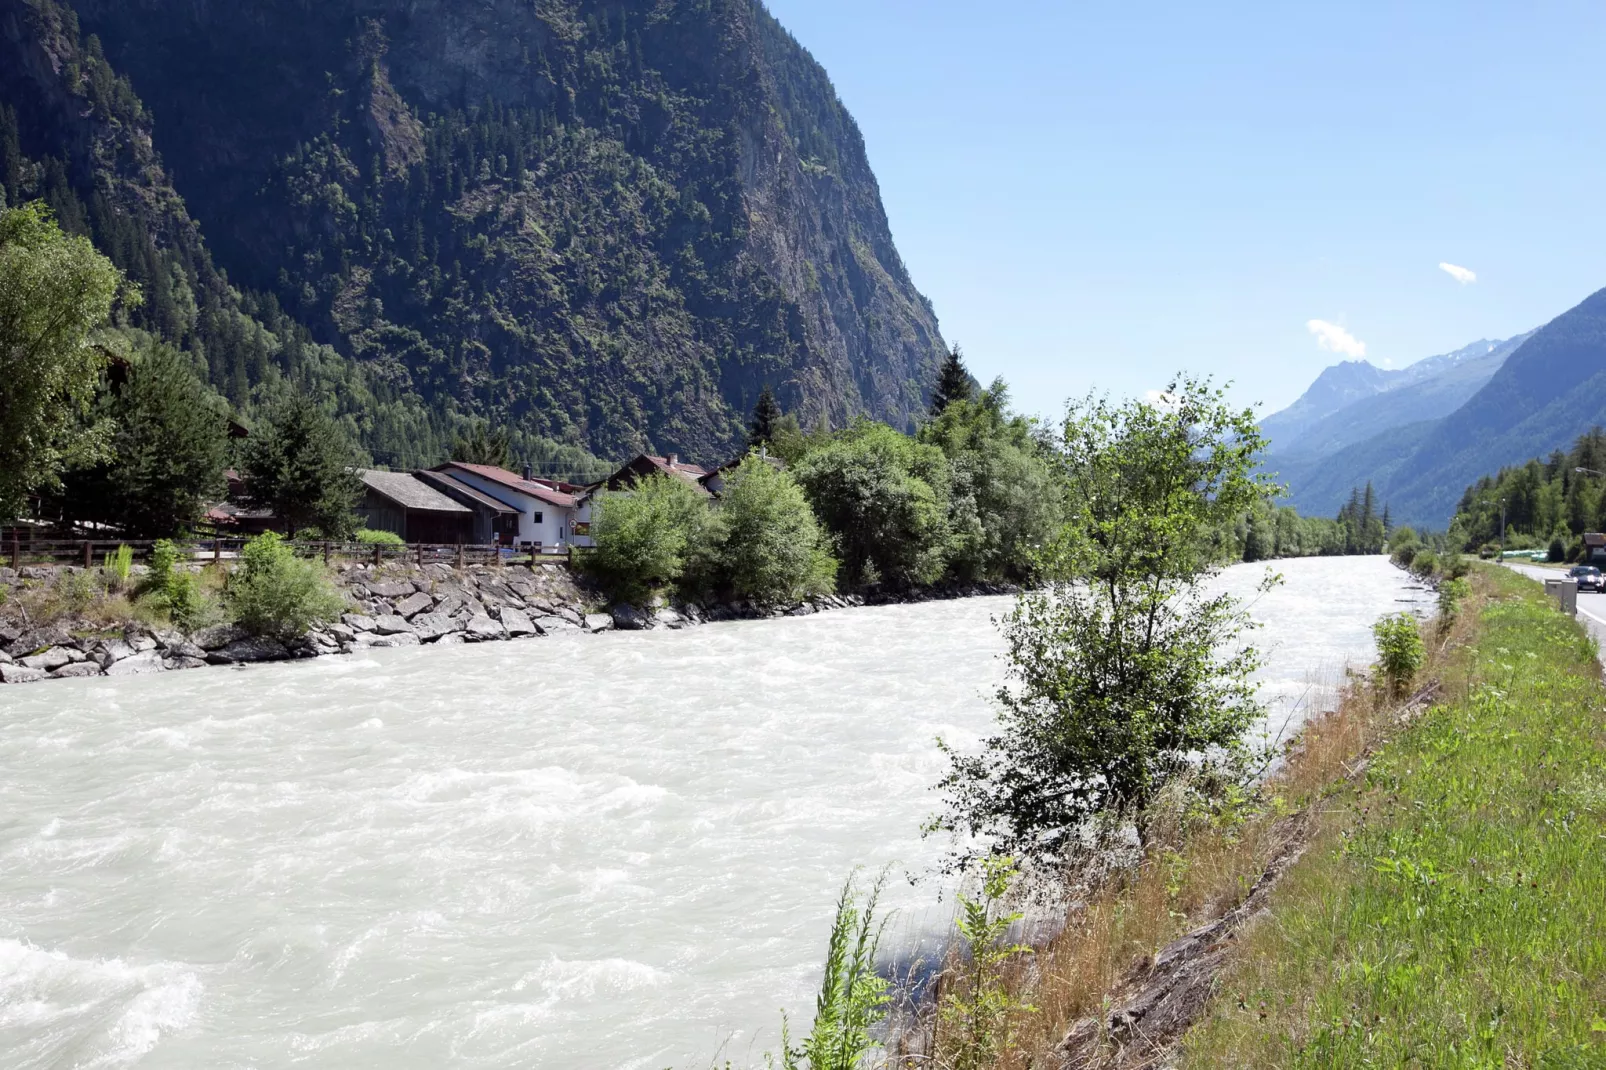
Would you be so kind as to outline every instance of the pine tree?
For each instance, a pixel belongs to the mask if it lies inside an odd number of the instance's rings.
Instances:
[[[508,467],[510,459],[510,433],[506,427],[492,432],[485,421],[475,421],[471,426],[467,435],[455,438],[451,452],[451,460],[462,463],[486,465],[504,468]]]
[[[354,526],[353,508],[361,485],[353,471],[353,450],[340,426],[307,395],[298,390],[276,408],[267,424],[250,437],[246,449],[245,472],[250,500],[273,509],[291,534],[315,525],[325,536],[344,537]]]
[[[961,351],[957,343],[952,348],[939,370],[932,396],[930,411],[933,416],[940,415],[952,402],[960,400],[973,400],[976,392],[976,383],[964,365]]]
[[[763,387],[753,412],[747,435],[747,445],[750,450],[769,445],[772,441],[778,425],[783,413],[774,396],[770,386],[766,383]]]

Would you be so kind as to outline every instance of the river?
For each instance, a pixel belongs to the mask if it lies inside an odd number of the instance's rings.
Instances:
[[[900,877],[926,874],[942,849],[917,834],[943,766],[932,739],[972,744],[990,725],[988,694],[1002,678],[992,617],[1009,609],[1009,599],[970,599],[658,632],[393,651],[283,665],[0,688],[0,1066],[17,1067],[660,1068],[707,1068],[717,1053],[741,1063],[776,1044],[781,1008],[806,1026],[834,894],[853,867],[900,863],[888,895],[910,926],[930,916],[937,888]],[[1287,583],[1253,605],[1270,658],[1262,681],[1276,727],[1348,659],[1369,660],[1371,621],[1419,596],[1383,558],[1279,562]],[[1264,569],[1242,565],[1220,582],[1248,595]]]

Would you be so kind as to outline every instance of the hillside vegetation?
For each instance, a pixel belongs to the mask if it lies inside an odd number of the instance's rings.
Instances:
[[[675,5],[570,1],[532,5],[373,2],[197,4],[168,0],[0,0],[0,180],[9,204],[43,197],[69,232],[90,235],[147,296],[126,322],[181,348],[211,388],[248,415],[294,383],[325,399],[378,462],[401,466],[436,460],[471,417],[512,427],[516,455],[560,465],[647,448],[721,461],[740,443],[743,422],[765,383],[809,424],[868,414],[907,426],[944,351],[931,308],[914,289],[894,248],[859,133],[819,67],[754,0]]]

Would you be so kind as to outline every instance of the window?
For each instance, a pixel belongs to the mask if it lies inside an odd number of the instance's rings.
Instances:
[[[532,514],[532,519],[535,524],[539,524],[543,523],[543,513],[540,511],[534,511]]]

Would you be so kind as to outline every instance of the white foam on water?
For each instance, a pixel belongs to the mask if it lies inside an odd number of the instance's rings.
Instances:
[[[1002,644],[992,621],[1009,599],[972,599],[648,633],[389,651],[230,672],[204,671],[4,690],[7,728],[0,741],[0,1067],[86,1066],[424,1068],[702,1068],[725,1058],[756,1062],[777,1044],[781,1008],[806,1025],[833,903],[844,877],[893,865],[884,903],[900,911],[891,933],[902,944],[936,941],[952,908],[928,876],[944,848],[917,831],[940,801],[930,789],[946,767],[933,738],[970,748],[989,733]],[[1269,657],[1261,680],[1275,726],[1316,680],[1371,657],[1371,621],[1395,608],[1408,581],[1379,558],[1280,562],[1289,583],[1255,603]],[[1247,596],[1263,570],[1244,566],[1221,582]]]

